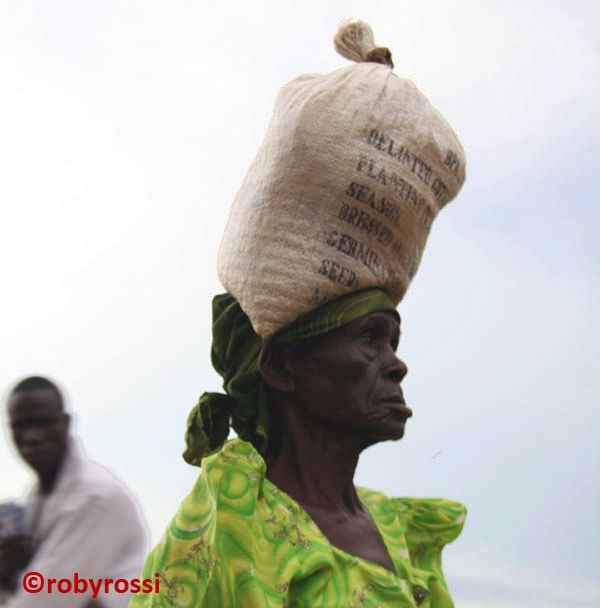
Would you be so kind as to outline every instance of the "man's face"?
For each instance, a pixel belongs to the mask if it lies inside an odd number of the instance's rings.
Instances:
[[[59,398],[55,391],[49,388],[44,388],[22,392],[13,393],[10,397],[8,407],[9,419],[13,440],[21,456],[39,475],[55,470],[65,453],[69,418],[62,410]]]
[[[294,378],[297,395],[314,416],[336,427],[342,427],[355,434],[359,435],[368,443],[391,439],[400,439],[404,433],[405,422],[413,414],[405,404],[400,384],[407,372],[406,366],[395,354],[400,335],[399,324],[391,313],[378,312],[367,315],[315,340],[307,354],[296,359],[294,366]]]

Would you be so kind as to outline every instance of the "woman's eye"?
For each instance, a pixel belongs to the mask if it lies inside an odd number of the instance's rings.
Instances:
[[[376,337],[374,333],[372,332],[365,332],[367,333],[363,334],[363,338],[364,342],[370,346],[374,345],[376,341]]]

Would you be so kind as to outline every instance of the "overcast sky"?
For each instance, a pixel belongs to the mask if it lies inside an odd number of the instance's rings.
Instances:
[[[470,510],[463,535],[445,552],[445,570],[458,608],[591,608],[600,605],[599,321],[598,148],[600,141],[600,11],[594,2],[522,1],[325,2],[73,1],[54,3],[13,0],[0,5],[0,388],[28,373],[50,374],[66,387],[87,453],[125,481],[140,500],[154,543],[198,474],[180,458],[186,414],[202,391],[220,387],[209,361],[211,297],[221,290],[216,275],[216,255],[228,208],[262,139],[278,88],[302,72],[327,72],[348,63],[333,50],[332,37],[341,18],[356,16],[371,22],[378,43],[391,47],[398,74],[412,78],[460,134],[467,154],[467,181],[460,196],[436,218],[419,273],[399,309],[404,322],[400,354],[409,366],[404,392],[415,413],[403,441],[373,447],[361,458],[357,482],[396,495],[443,496],[463,501]],[[0,498],[19,497],[31,478],[9,447],[8,435],[0,435]]]

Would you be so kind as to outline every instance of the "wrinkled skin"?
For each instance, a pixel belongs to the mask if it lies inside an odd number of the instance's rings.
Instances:
[[[389,439],[400,439],[404,433],[405,423],[411,413],[405,405],[400,383],[407,373],[407,367],[394,355],[399,341],[399,326],[392,315],[385,313],[373,313],[355,321],[315,341],[308,357],[296,361],[295,370],[296,391],[300,400],[309,412],[328,426],[344,429],[348,433],[356,436],[366,445]]]
[[[413,414],[405,405],[400,384],[407,372],[406,366],[395,354],[400,334],[398,323],[392,313],[376,312],[349,323],[337,330],[310,340],[306,346],[266,345],[259,359],[259,369],[270,391],[274,413],[279,420],[278,430],[281,440],[277,451],[267,456],[267,477],[305,509],[332,544],[345,551],[378,564],[393,571],[393,566],[382,539],[368,512],[360,502],[353,481],[358,458],[363,449],[380,441],[402,439],[407,419]]]

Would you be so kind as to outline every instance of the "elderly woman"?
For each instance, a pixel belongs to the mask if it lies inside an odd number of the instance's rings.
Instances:
[[[150,596],[136,595],[131,606],[230,607],[370,607],[380,606],[448,608],[453,606],[441,569],[441,548],[459,535],[466,515],[463,505],[445,500],[404,498],[390,499],[378,492],[355,486],[353,479],[360,452],[376,442],[401,438],[411,411],[405,405],[400,383],[408,369],[395,353],[400,337],[400,319],[391,301],[381,289],[366,289],[338,299],[313,311],[263,345],[237,302],[226,293],[213,299],[213,363],[223,378],[228,395],[204,394],[189,418],[185,459],[196,464],[204,454],[218,450],[202,461],[202,474],[147,562],[143,577],[161,573],[161,600],[153,604]],[[226,440],[230,418],[241,439]]]
[[[184,459],[203,470],[146,564],[143,577],[161,573],[160,595],[135,595],[130,607],[228,608],[399,607],[451,608],[453,604],[441,569],[441,549],[459,535],[466,515],[463,505],[440,499],[393,498],[353,484],[360,452],[377,442],[402,439],[411,410],[406,406],[400,384],[408,370],[396,354],[400,338],[400,317],[395,309],[416,270],[434,214],[457,193],[464,178],[464,158],[455,134],[410,82],[392,75],[390,51],[374,47],[371,30],[362,23],[344,25],[335,42],[344,55],[367,62],[326,76],[304,75],[286,86],[280,95],[269,132],[230,213],[219,259],[219,275],[229,293],[214,297],[212,363],[224,381],[225,394],[204,393],[188,419]],[[239,438],[228,439],[231,426]]]

